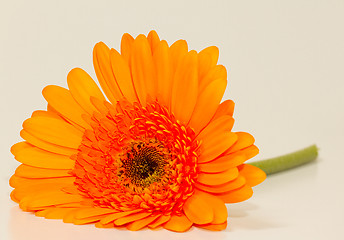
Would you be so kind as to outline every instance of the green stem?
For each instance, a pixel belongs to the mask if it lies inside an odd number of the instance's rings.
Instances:
[[[284,155],[264,160],[248,163],[250,164],[257,167],[261,169],[268,175],[279,172],[287,170],[310,162],[316,159],[316,158],[318,154],[318,148],[315,146],[317,145],[313,145],[298,151]]]

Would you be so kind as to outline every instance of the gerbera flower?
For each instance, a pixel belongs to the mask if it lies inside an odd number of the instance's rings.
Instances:
[[[10,180],[10,185],[15,188],[11,194],[12,199],[18,203],[21,209],[49,219],[59,219],[76,224],[94,223],[98,227],[111,227],[124,226],[130,230],[137,230],[145,227],[156,228],[161,226],[166,229],[179,232],[186,231],[193,225],[213,230],[225,230],[227,223],[227,210],[225,204],[243,201],[251,197],[253,187],[265,179],[265,173],[259,168],[243,163],[259,153],[252,136],[244,132],[232,132],[234,102],[228,99],[220,104],[228,81],[225,67],[217,64],[219,53],[217,47],[209,47],[198,53],[193,50],[189,51],[186,41],[180,40],[169,46],[166,41],[160,39],[154,30],[146,36],[140,35],[135,39],[127,33],[123,35],[120,53],[101,42],[94,47],[93,59],[96,75],[106,98],[91,77],[79,67],[71,70],[67,77],[68,89],[57,86],[47,86],[42,93],[48,104],[46,111],[36,111],[23,124],[21,136],[25,141],[15,144],[11,150],[17,160],[22,163]]]

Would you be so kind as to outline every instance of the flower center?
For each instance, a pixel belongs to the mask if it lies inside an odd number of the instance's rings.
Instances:
[[[126,154],[126,158],[119,160],[122,162],[124,170],[124,175],[129,178],[134,185],[144,188],[155,182],[158,182],[164,174],[164,167],[166,163],[165,159],[168,157],[158,149],[150,144],[146,144],[145,142],[137,142],[139,143],[134,143],[130,150]]]
[[[146,148],[140,152],[136,154],[135,154],[134,158],[126,167],[128,177],[133,178],[131,179],[135,182],[140,182],[140,183],[153,176],[158,168],[158,163],[159,157],[154,150]]]

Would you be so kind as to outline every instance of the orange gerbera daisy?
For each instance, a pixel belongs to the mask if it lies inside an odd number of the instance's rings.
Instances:
[[[258,153],[258,149],[254,144],[254,138],[248,133],[231,131],[234,121],[232,117],[234,104],[230,99],[220,104],[227,84],[226,68],[217,64],[219,51],[216,47],[209,47],[198,53],[193,50],[189,51],[186,41],[178,40],[169,47],[165,40],[160,40],[155,31],[151,31],[148,36],[140,35],[135,39],[127,33],[123,35],[120,53],[101,42],[94,47],[93,58],[96,75],[108,101],[96,84],[86,72],[78,68],[72,69],[67,78],[69,90],[58,86],[47,86],[42,93],[48,103],[47,111],[36,111],[23,124],[21,136],[25,141],[15,144],[11,150],[17,160],[22,163],[10,180],[10,184],[14,189],[11,194],[12,199],[24,210],[49,219],[59,219],[76,224],[94,223],[98,227],[111,227],[124,226],[130,230],[137,230],[145,227],[154,228],[161,226],[166,229],[179,232],[186,231],[193,225],[213,230],[225,230],[227,223],[227,211],[225,203],[236,203],[250,198],[252,194],[251,187],[265,180],[265,173],[258,168],[243,163]]]

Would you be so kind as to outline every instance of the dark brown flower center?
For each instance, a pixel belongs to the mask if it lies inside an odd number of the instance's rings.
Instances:
[[[131,181],[135,185],[143,188],[148,186],[152,183],[157,182],[160,180],[164,173],[164,166],[166,165],[166,161],[164,160],[166,156],[160,152],[154,147],[145,146],[143,142],[127,152],[126,159],[122,161],[124,169],[124,173]]]

